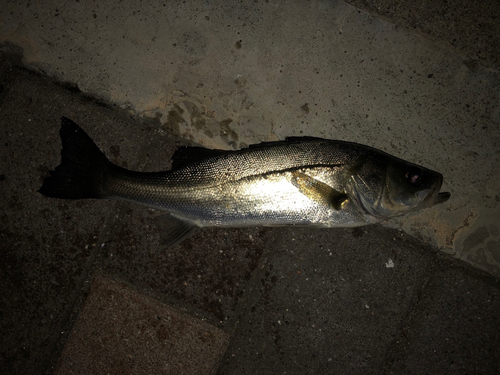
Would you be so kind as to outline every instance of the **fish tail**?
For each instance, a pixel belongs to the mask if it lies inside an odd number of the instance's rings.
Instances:
[[[39,191],[42,194],[49,197],[69,199],[100,198],[104,197],[101,187],[102,177],[107,175],[114,166],[106,157],[89,136],[74,122],[66,117],[62,117],[60,133],[62,142],[61,163],[55,170],[50,172],[50,177],[45,178],[42,186]]]

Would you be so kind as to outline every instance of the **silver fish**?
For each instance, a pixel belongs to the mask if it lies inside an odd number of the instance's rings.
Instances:
[[[183,147],[174,152],[172,170],[152,173],[130,171],[111,163],[84,131],[73,121],[63,117],[60,133],[62,141],[61,164],[45,180],[39,192],[50,197],[69,199],[99,198],[131,201],[167,211],[162,220],[167,230],[165,235],[170,245],[178,242],[199,227],[298,226],[325,227],[353,227],[371,224],[444,202],[450,198],[450,193],[440,191],[444,177],[439,173],[400,159],[370,147],[354,143],[307,137],[296,137],[276,142],[266,142],[236,151],[212,150],[199,147]]]

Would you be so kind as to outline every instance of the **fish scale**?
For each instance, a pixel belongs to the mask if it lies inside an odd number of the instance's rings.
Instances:
[[[199,227],[292,226],[333,227],[352,227],[371,224],[444,202],[450,197],[450,193],[439,193],[444,177],[439,173],[395,157],[371,147],[349,142],[307,137],[296,137],[276,142],[268,142],[235,151],[211,150],[195,147],[183,147],[173,155],[174,170],[159,172],[140,172],[127,170],[111,163],[90,138],[75,122],[63,117],[60,133],[63,145],[61,163],[44,182],[40,192],[50,198],[83,199],[87,198],[127,200],[163,210],[167,212],[159,222],[167,230],[166,243],[172,246]]]

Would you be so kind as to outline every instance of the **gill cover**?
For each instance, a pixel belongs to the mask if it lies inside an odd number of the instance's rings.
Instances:
[[[361,207],[370,215],[380,218],[388,218],[401,215],[409,212],[432,206],[445,201],[450,197],[449,193],[439,193],[444,177],[439,173],[388,155],[372,154],[357,163],[350,170],[350,175],[348,187],[351,194]]]

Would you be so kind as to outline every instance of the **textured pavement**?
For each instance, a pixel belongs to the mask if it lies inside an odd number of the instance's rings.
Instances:
[[[365,144],[442,173],[444,177],[443,189],[450,192],[452,198],[443,204],[389,221],[383,225],[398,229],[500,278],[500,176],[498,172],[500,135],[500,5],[499,1],[395,0],[368,0],[254,1],[200,0],[138,3],[132,0],[91,2],[56,0],[38,2],[6,0],[0,10],[0,54],[42,75],[51,77],[88,96],[122,109],[170,133],[211,148],[236,149],[255,143],[306,135]],[[137,148],[139,138],[129,140]],[[104,137],[103,142],[121,138]]]
[[[68,201],[45,198],[37,192],[44,178],[60,161],[59,117],[67,116],[79,123],[114,162],[127,168],[148,171],[168,168],[174,148],[187,143],[150,124],[38,75],[4,62],[0,65],[1,90],[0,97],[0,226],[0,315],[1,321],[0,374],[96,374],[100,373],[197,374],[344,374],[387,373],[494,374],[500,372],[500,284],[499,280],[443,254],[400,231],[377,226],[338,230],[263,228],[201,230],[180,245],[165,249],[154,219],[159,212],[128,203],[90,200]]]

